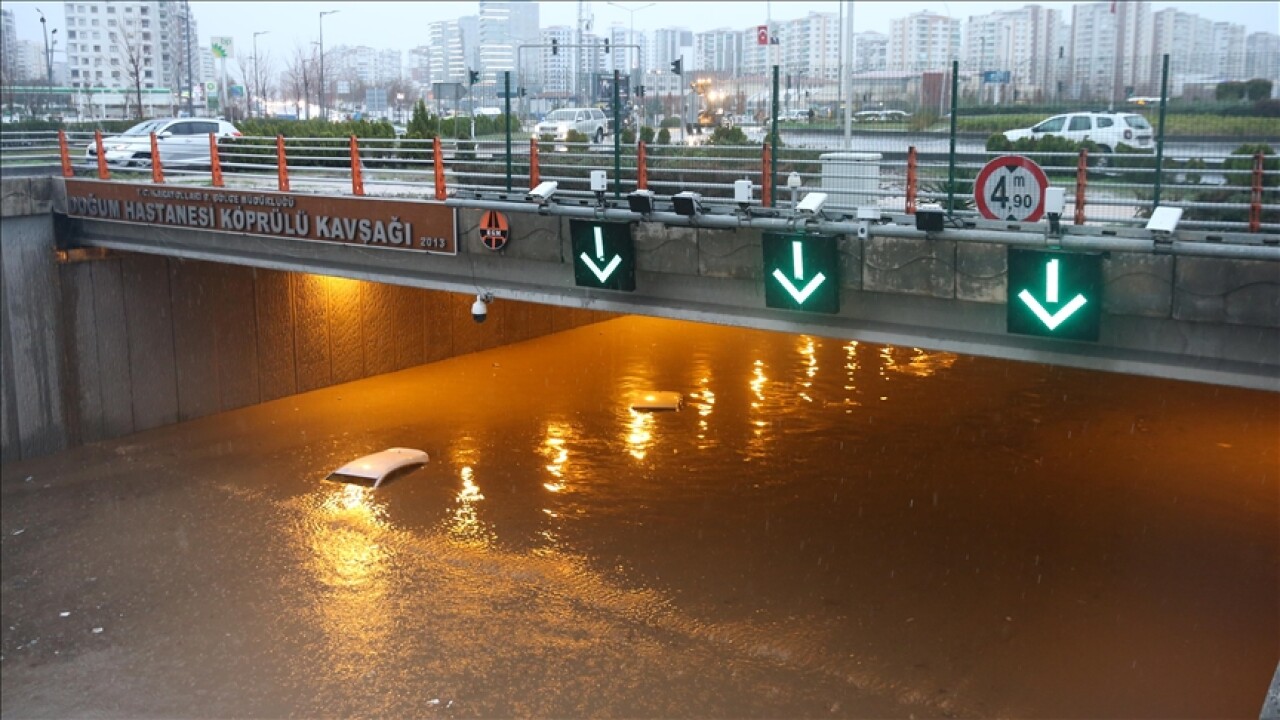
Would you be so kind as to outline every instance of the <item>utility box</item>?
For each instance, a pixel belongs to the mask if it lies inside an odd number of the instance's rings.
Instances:
[[[835,152],[822,154],[819,158],[822,164],[821,191],[828,193],[833,207],[852,208],[879,205],[880,169],[882,155],[878,153],[852,152]]]

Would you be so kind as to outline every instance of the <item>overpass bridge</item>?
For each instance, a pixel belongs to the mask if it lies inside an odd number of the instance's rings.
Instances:
[[[449,309],[462,314],[476,294],[491,294],[494,309],[512,301],[611,313],[630,313],[923,348],[1038,363],[1280,391],[1280,236],[1228,234],[965,220],[934,230],[918,229],[912,216],[886,215],[865,222],[850,214],[716,206],[678,213],[663,200],[639,213],[625,201],[553,198],[539,203],[520,193],[456,193],[442,202],[47,177],[3,179],[4,378],[8,406],[53,407],[59,373],[51,359],[89,351],[50,328],[70,312],[75,280],[56,266],[126,253],[340,277],[468,295]],[[43,374],[47,382],[23,388],[15,379]],[[506,227],[505,245],[495,248],[499,223]]]

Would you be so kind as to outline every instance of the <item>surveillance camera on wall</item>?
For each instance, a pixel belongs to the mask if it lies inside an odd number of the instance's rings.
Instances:
[[[810,192],[797,205],[796,210],[803,215],[811,216],[815,216],[820,213],[828,197],[827,193],[815,192]]]
[[[799,173],[793,171],[788,176],[786,184],[789,189],[799,189],[802,185],[802,179]]]
[[[474,322],[478,323],[484,323],[487,318],[487,306],[493,299],[492,294],[485,292],[477,295],[476,299],[471,308],[471,314]]]
[[[544,181],[529,192],[526,197],[527,201],[536,202],[541,205],[545,205],[553,196],[557,190],[558,186],[558,182],[554,181]]]

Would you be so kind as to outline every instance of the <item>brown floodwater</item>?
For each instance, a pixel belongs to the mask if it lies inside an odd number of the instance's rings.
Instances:
[[[1256,717],[1280,655],[1280,395],[655,319],[626,318],[3,467],[2,687],[4,716],[556,716],[813,717],[817,716]],[[392,446],[426,449],[432,460],[374,490],[326,481],[326,474],[354,457]],[[687,406],[674,413],[632,413],[629,398],[650,389],[683,392]]]

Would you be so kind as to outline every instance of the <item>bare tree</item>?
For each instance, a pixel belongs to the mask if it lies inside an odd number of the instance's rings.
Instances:
[[[133,17],[120,19],[117,29],[109,32],[109,39],[112,44],[118,44],[125,71],[133,88],[136,105],[135,117],[141,120],[143,116],[142,85],[145,76],[152,72],[152,34],[150,30],[138,28]]]
[[[271,92],[269,81],[272,76],[273,62],[269,51],[260,50],[256,58],[252,55],[238,57],[237,61],[247,85],[244,92],[249,100],[247,104],[248,111],[251,116],[257,114],[258,107],[257,101],[270,96]]]
[[[293,55],[285,61],[284,71],[280,75],[281,92],[283,99],[292,100],[295,107],[295,113],[300,118],[310,119],[311,94],[318,85],[316,77],[318,72],[316,66],[318,62],[316,51],[312,46],[295,46]]]

